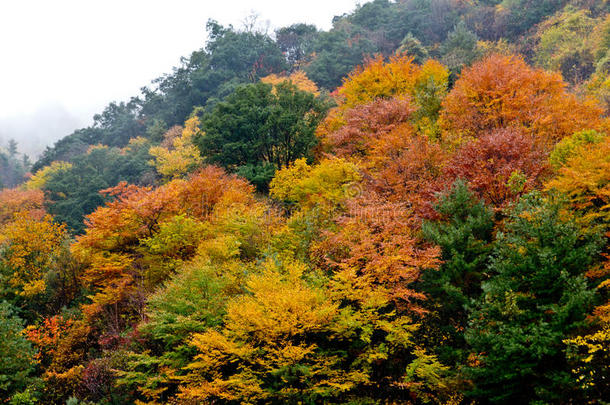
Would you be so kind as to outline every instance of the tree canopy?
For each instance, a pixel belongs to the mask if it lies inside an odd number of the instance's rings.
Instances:
[[[363,404],[605,404],[610,395],[610,145],[608,133],[610,21],[608,1],[454,0],[373,0],[335,18],[329,31],[301,23],[266,32],[251,17],[241,29],[208,21],[208,42],[130,100],[110,103],[87,128],[79,129],[45,150],[33,166],[14,142],[0,143],[0,404],[98,404]]]

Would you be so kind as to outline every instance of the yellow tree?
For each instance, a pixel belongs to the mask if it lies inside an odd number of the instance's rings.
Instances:
[[[23,186],[27,190],[38,190],[42,189],[48,180],[50,178],[58,173],[65,171],[71,168],[72,164],[65,162],[60,161],[56,161],[47,166],[46,166],[39,170],[33,175],[29,179]]]
[[[326,206],[330,208],[344,201],[357,191],[356,183],[361,179],[357,166],[342,159],[326,159],[315,165],[308,165],[305,159],[297,159],[290,167],[280,170],[270,184],[270,195],[279,200],[296,203],[304,209],[320,208]]]
[[[45,280],[45,275],[55,264],[63,248],[63,244],[67,237],[65,227],[53,222],[52,218],[48,215],[39,220],[32,216],[28,211],[17,213],[12,221],[0,228],[0,264],[9,271],[8,283],[20,296],[31,297],[40,293],[46,289]]]
[[[321,288],[313,286],[304,280],[305,266],[299,263],[277,264],[268,260],[259,273],[250,277],[245,285],[249,293],[229,302],[223,328],[219,331],[212,330],[194,336],[192,342],[199,353],[187,368],[189,372],[184,379],[180,396],[186,399],[203,402],[216,400],[246,403],[257,403],[271,401],[290,401],[308,398],[313,399],[331,396],[350,387],[347,373],[341,373],[341,358],[337,356],[320,356],[316,336],[328,335],[328,326],[339,309],[330,301]],[[231,364],[239,364],[238,368],[232,367]]]
[[[573,146],[575,150],[571,157],[567,157],[563,166],[559,168],[557,176],[547,183],[547,188],[559,190],[567,195],[573,207],[584,212],[587,218],[610,226],[610,137],[604,136],[602,141],[581,144]],[[559,145],[563,149],[564,144]]]
[[[412,93],[421,68],[413,62],[413,58],[406,55],[393,55],[387,64],[380,55],[370,60],[364,65],[359,67],[346,78],[343,84],[337,91],[340,101],[340,106],[344,109],[368,103],[378,98],[391,98]]]
[[[200,166],[203,160],[198,149],[192,142],[194,136],[200,131],[199,128],[200,123],[198,117],[194,115],[187,120],[179,136],[175,136],[175,130],[171,129],[166,133],[165,138],[164,145],[151,147],[149,153],[154,159],[151,163],[155,168],[164,178],[169,180],[186,176]]]
[[[223,326],[193,335],[192,343],[198,354],[186,368],[187,374],[180,379],[182,383],[179,398],[194,402],[211,402],[218,401],[246,403],[277,402],[305,402],[387,400],[403,401],[418,398],[436,398],[428,393],[443,391],[441,375],[445,370],[434,357],[415,346],[413,334],[417,327],[411,318],[390,310],[392,298],[364,280],[359,281],[341,272],[329,280],[320,273],[297,261],[267,260],[246,282],[247,293],[229,300]]]
[[[360,193],[360,184],[361,176],[357,166],[343,159],[326,159],[315,165],[308,165],[303,158],[294,162],[290,167],[279,170],[270,185],[270,196],[285,203],[287,208],[292,209],[292,214],[286,222],[274,236],[274,246],[277,251],[282,252],[291,257],[296,256],[306,260],[308,249],[311,242],[317,238],[320,231],[331,224],[332,219],[336,214],[344,211],[346,200]]]

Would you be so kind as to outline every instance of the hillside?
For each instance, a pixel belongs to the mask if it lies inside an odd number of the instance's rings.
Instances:
[[[0,403],[15,404],[391,403],[488,404],[606,404],[610,396],[610,245],[610,119],[610,6],[606,1],[460,0],[375,0],[335,19],[329,32],[301,23],[268,33],[207,22],[209,41],[128,101],[112,103],[94,118],[94,125],[75,131],[47,149],[35,164],[20,156],[14,141],[0,152]]]

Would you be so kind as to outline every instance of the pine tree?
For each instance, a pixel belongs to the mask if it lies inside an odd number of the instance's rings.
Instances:
[[[563,341],[584,325],[585,317],[592,307],[594,292],[583,275],[599,251],[601,238],[597,235],[580,228],[558,198],[534,192],[523,197],[510,212],[503,232],[498,234],[489,268],[492,277],[482,285],[483,294],[471,312],[466,339],[473,349],[466,372],[475,384],[469,395],[495,403],[549,403],[568,402],[569,398],[577,400],[576,388],[578,383],[572,376],[565,354],[566,345]]]

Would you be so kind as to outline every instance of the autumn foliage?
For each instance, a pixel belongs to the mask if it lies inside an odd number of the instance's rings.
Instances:
[[[320,92],[317,85],[307,77],[307,74],[303,71],[299,70],[294,72],[288,76],[283,76],[275,74],[272,74],[261,79],[261,82],[269,84],[275,86],[284,82],[289,82],[297,87],[299,90],[311,93],[317,96],[321,93]]]
[[[166,404],[239,403],[467,404],[476,403],[599,403],[608,396],[610,324],[610,146],[605,115],[595,101],[575,96],[559,74],[529,66],[523,58],[481,51],[502,48],[503,43],[478,43],[462,22],[439,50],[447,61],[466,53],[475,63],[451,72],[439,62],[396,53],[386,59],[380,54],[355,69],[330,96],[300,71],[249,78],[255,83],[222,90],[232,93],[223,102],[195,109],[182,126],[157,122],[149,128],[152,140],[134,137],[125,148],[91,147],[83,160],[49,163],[21,187],[0,192],[0,334],[21,352],[8,351],[0,364],[0,403]],[[136,161],[116,159],[130,173],[132,164],[146,166],[147,175],[129,183],[118,175],[111,187],[83,188],[84,201],[101,201],[84,220],[84,232],[74,234],[45,211],[51,196],[58,199],[85,166],[91,175],[110,156],[123,157],[138,153]],[[403,44],[406,50],[424,47],[408,35]],[[329,96],[337,103],[327,113]],[[48,186],[63,186],[51,194]]]
[[[470,137],[477,137],[490,130],[513,126],[520,128],[543,143],[556,142],[573,133],[585,129],[595,129],[603,127],[602,110],[593,100],[580,100],[575,96],[567,92],[565,83],[559,74],[548,72],[528,66],[521,57],[494,54],[464,70],[443,103],[441,118],[446,138],[458,141]]]
[[[32,216],[27,211],[15,214],[14,220],[0,228],[0,248],[3,252],[0,265],[12,272],[8,279],[8,284],[19,292],[18,294],[28,297],[42,293],[46,288],[44,276],[49,267],[54,266],[59,255],[66,237],[64,225],[55,224],[50,216],[46,216],[39,220]]]
[[[521,129],[513,128],[505,128],[491,131],[467,143],[457,150],[444,169],[444,173],[451,179],[463,179],[467,180],[472,190],[489,204],[495,207],[503,207],[519,196],[542,186],[543,181],[549,172],[548,156],[540,145],[536,143],[532,136],[524,133]]]
[[[120,323],[117,305],[127,306],[132,314],[141,314],[141,302],[134,302],[140,283],[153,287],[166,279],[180,261],[193,255],[198,240],[192,241],[192,237],[199,238],[204,236],[204,227],[200,224],[220,209],[229,209],[231,205],[253,202],[252,189],[245,181],[225,174],[221,169],[209,167],[191,176],[188,180],[178,179],[156,189],[123,184],[105,191],[116,200],[101,208],[87,218],[87,232],[78,238],[72,249],[76,258],[87,265],[82,280],[96,292],[92,297],[92,304],[85,306],[84,311],[91,317],[106,309],[115,333]],[[177,257],[168,264],[150,259],[156,254],[156,243],[164,243],[155,238],[170,237],[175,241],[167,246],[167,242],[161,246]],[[175,227],[171,225],[178,215],[185,215],[184,222]],[[178,236],[166,235],[166,232],[179,232]],[[189,242],[194,244],[189,249]]]
[[[169,130],[165,135],[163,143],[167,146],[156,146],[150,148],[149,152],[155,159],[151,162],[159,173],[165,178],[169,179],[178,178],[187,175],[193,171],[201,164],[202,160],[196,147],[192,141],[193,137],[198,131],[199,119],[195,116],[188,119],[185,123],[185,129],[175,128]],[[180,132],[179,136],[174,137],[174,132]]]
[[[6,223],[11,220],[15,213],[26,211],[29,212],[29,215],[35,218],[40,218],[45,215],[44,202],[44,193],[39,190],[4,189],[0,191],[0,225]]]

